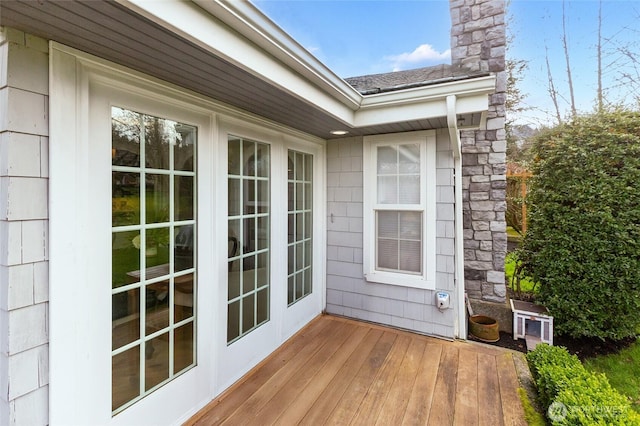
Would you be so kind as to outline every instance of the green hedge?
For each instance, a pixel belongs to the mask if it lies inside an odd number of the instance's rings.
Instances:
[[[629,400],[612,388],[604,375],[587,371],[576,356],[568,353],[565,348],[541,344],[533,351],[527,354],[527,359],[537,387],[540,401],[544,408],[550,421],[554,425],[640,425],[640,415],[631,409]]]
[[[528,227],[519,255],[526,273],[541,285],[535,300],[547,308],[554,317],[554,329],[557,334],[617,339],[635,335],[640,325],[640,207],[640,112],[625,112],[621,111],[582,117],[571,123],[549,130],[538,137],[533,147],[534,159],[531,165],[533,176],[529,181],[528,204]]]

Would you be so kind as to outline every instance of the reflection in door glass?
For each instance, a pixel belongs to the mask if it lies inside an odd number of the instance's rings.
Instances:
[[[291,305],[312,292],[311,272],[312,262],[312,254],[311,250],[312,242],[312,189],[312,155],[295,151],[289,149],[288,154],[288,261],[288,289],[287,304]]]
[[[232,136],[229,136],[228,143],[228,260],[227,343],[230,344],[269,320],[270,258],[270,151],[269,145]]]
[[[195,365],[195,302],[196,195],[195,148],[198,130],[193,126],[113,106],[111,111],[112,133],[112,353],[112,411],[114,415]]]

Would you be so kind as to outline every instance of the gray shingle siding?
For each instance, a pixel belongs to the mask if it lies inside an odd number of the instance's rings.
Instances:
[[[363,140],[360,136],[329,141],[327,151],[328,186],[327,191],[327,228],[328,232],[327,263],[327,312],[415,331],[421,333],[452,338],[454,334],[455,310],[451,308],[441,313],[434,305],[434,291],[369,282],[364,279],[362,252],[363,239],[362,228],[363,207],[362,198],[363,187],[362,174]],[[436,288],[448,291],[452,298],[452,307],[455,306],[454,275],[454,209],[453,162],[447,132],[443,129],[437,132],[437,153],[436,194],[437,198],[436,243]]]

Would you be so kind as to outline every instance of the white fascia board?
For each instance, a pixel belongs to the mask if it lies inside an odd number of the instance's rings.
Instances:
[[[432,99],[445,98],[451,94],[455,94],[457,98],[472,96],[479,94],[487,95],[495,90],[495,76],[490,75],[488,76],[448,82],[408,89],[370,95],[366,96],[362,103],[362,108],[373,108],[398,104],[414,103],[428,101]]]
[[[345,97],[347,105],[359,106],[362,101],[362,95],[309,52],[293,38],[267,17],[249,1],[201,0],[191,0],[201,7],[220,19],[240,33],[267,51],[317,84],[339,97]]]
[[[224,21],[192,2],[140,0],[116,0],[122,5],[149,19],[159,25],[199,46],[205,50],[232,63],[240,68],[325,111],[344,123],[352,123],[354,110],[359,106],[359,93],[356,92],[356,102],[352,99],[354,95],[350,93],[351,97],[329,93],[321,87],[311,82],[312,73],[302,74],[258,45],[236,31]]]
[[[355,113],[354,127],[360,127],[373,126],[382,124],[397,123],[408,121],[447,116],[446,103],[443,99],[435,99],[428,102],[416,103],[395,104],[388,106],[382,106],[370,109],[361,109]]]
[[[488,107],[487,95],[495,90],[495,76],[479,77],[372,95],[363,96],[343,80],[338,77],[250,3],[219,0],[193,0],[189,2],[142,0],[116,0],[121,4],[208,51],[230,62],[263,80],[320,109],[351,127],[359,127],[447,116],[446,97],[453,94],[457,99],[456,113],[460,114],[486,111]]]
[[[495,76],[489,76],[472,79],[445,83],[411,89],[368,96],[364,99],[361,109],[356,112],[354,123],[356,127],[439,117],[446,117],[448,112],[446,97],[453,95],[457,98],[455,114],[462,114],[486,111],[488,107],[488,95],[495,90]]]
[[[486,111],[488,108],[488,93],[480,95],[468,96],[461,96],[455,93],[451,93],[456,96],[456,114],[463,114],[479,112]]]

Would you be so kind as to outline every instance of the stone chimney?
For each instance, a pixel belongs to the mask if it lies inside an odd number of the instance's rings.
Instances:
[[[451,34],[452,64],[476,71],[487,71],[497,77],[495,94],[489,95],[489,106],[485,130],[461,132],[463,174],[463,200],[466,291],[471,298],[494,302],[504,302],[506,298],[504,263],[507,244],[505,215],[506,209],[506,153],[505,108],[506,84],[505,57],[506,38],[505,25],[505,0],[450,0],[450,12],[452,21]]]

